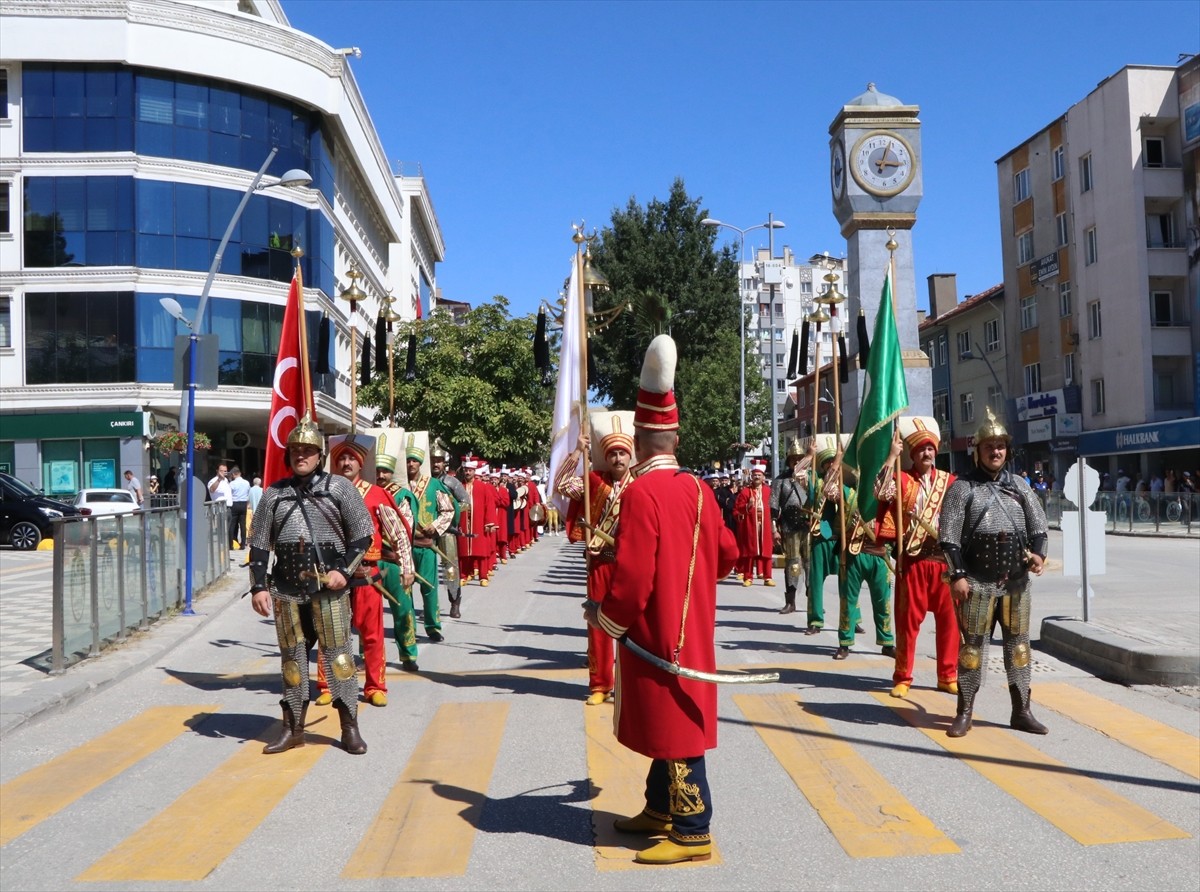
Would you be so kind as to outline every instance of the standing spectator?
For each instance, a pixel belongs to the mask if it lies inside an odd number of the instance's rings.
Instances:
[[[158,495],[160,491],[159,478],[153,474],[148,477],[148,491],[151,496]]]
[[[230,548],[242,549],[246,546],[247,524],[247,511],[249,510],[250,484],[242,475],[239,466],[235,466],[229,471],[230,503],[232,514],[230,526]]]
[[[634,423],[638,473],[623,495],[612,589],[602,604],[586,601],[585,620],[614,638],[630,640],[659,658],[652,664],[624,647],[619,649],[615,717],[616,740],[651,760],[645,784],[645,806],[637,815],[614,822],[618,832],[645,834],[665,833],[667,838],[635,855],[638,863],[665,864],[711,858],[713,805],[706,773],[706,751],[717,747],[717,686],[664,671],[660,663],[711,672],[716,668],[714,638],[717,582],[733,568],[738,551],[734,535],[725,527],[712,492],[692,475],[680,473],[676,457],[679,421],[673,389],[676,355],[674,342],[664,334],[652,340],[642,370]]]
[[[222,462],[218,465],[217,474],[208,482],[207,486],[209,501],[224,503],[228,509],[232,511],[232,494],[230,482],[228,478],[228,469],[226,464]],[[231,516],[228,521],[230,525],[229,534],[229,548],[232,549],[233,533],[233,520]]]
[[[1176,494],[1178,486],[1177,476],[1174,469],[1168,469],[1165,473],[1163,484],[1163,491],[1167,494]]]
[[[177,469],[172,465],[168,470],[164,478],[162,487],[163,493],[173,494],[177,492]]]
[[[1130,491],[1132,480],[1124,469],[1119,467],[1115,485],[1115,491],[1119,493],[1124,493]]]
[[[1179,487],[1179,491],[1185,493],[1194,493],[1196,490],[1196,477],[1189,471],[1184,470]]]
[[[263,490],[261,477],[255,475],[249,494],[249,509],[251,513],[256,509],[263,494]]]
[[[132,493],[139,508],[143,506],[143,493],[141,481],[133,475],[132,470],[125,470],[124,477],[126,482],[124,488]]]

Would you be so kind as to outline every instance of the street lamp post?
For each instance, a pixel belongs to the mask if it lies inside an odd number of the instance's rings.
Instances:
[[[167,312],[189,329],[186,391],[181,400],[181,413],[186,412],[187,450],[184,483],[180,488],[185,524],[185,576],[184,580],[185,600],[184,615],[193,615],[194,549],[192,539],[194,531],[194,516],[192,494],[194,473],[195,395],[197,384],[197,357],[199,338],[212,285],[231,236],[253,193],[267,186],[260,185],[266,171],[278,152],[278,147],[273,147],[247,188],[229,222],[215,254],[203,286],[194,320],[190,321],[185,317],[181,305],[174,298],[161,298],[160,303]],[[312,181],[311,176],[303,170],[290,169],[281,176],[277,184],[287,187],[308,186]]]
[[[745,405],[746,401],[745,386],[745,303],[742,285],[744,266],[744,248],[745,234],[758,229],[772,230],[786,227],[783,222],[773,220],[769,213],[768,221],[745,228],[740,228],[714,218],[704,218],[700,224],[712,227],[725,227],[739,234],[738,300],[739,304],[740,354],[740,411],[739,448],[744,449],[746,437]],[[774,419],[774,374],[772,372],[772,414]],[[773,255],[773,240],[771,240],[771,252]],[[772,351],[772,369],[774,356]],[[772,340],[775,335],[772,329]]]
[[[1003,406],[1002,411],[1005,422],[1005,426],[1011,435],[1012,429],[1009,420],[1008,400],[1005,389],[987,355],[981,348],[977,341],[973,341],[974,349],[969,348],[960,354],[960,359],[964,361],[977,360],[983,360],[999,391]]]

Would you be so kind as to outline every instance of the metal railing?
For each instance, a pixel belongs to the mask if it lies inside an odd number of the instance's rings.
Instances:
[[[1200,536],[1200,493],[1166,493],[1100,492],[1091,506],[1091,510],[1104,512],[1106,516],[1106,531],[1150,535],[1169,535]],[[1063,493],[1055,491],[1045,495],[1045,507],[1049,526],[1058,529],[1063,510],[1074,511],[1076,507],[1064,498]]]
[[[62,518],[54,523],[52,603],[52,674],[62,673],[72,663],[96,655],[111,644],[124,640],[132,629],[143,629],[184,604],[183,577],[184,547],[182,515],[179,507],[165,507],[125,514]],[[228,550],[229,511],[223,502],[203,504],[197,519],[200,528],[209,531],[202,544],[210,559],[196,562],[203,571],[195,573],[194,586],[197,591],[213,582],[229,569]]]

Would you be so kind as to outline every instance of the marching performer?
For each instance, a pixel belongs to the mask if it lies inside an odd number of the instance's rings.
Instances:
[[[774,586],[773,573],[773,546],[775,537],[772,530],[771,497],[770,487],[765,483],[766,459],[757,457],[751,460],[751,483],[738,494],[734,507],[734,518],[738,525],[737,536],[739,547],[738,570],[744,586],[750,586],[755,575],[763,579],[765,586]]]
[[[780,544],[784,556],[785,602],[779,613],[787,615],[796,611],[796,593],[807,557],[808,547],[808,517],[805,508],[808,501],[808,478],[813,459],[812,450],[806,453],[801,449],[799,439],[792,437],[789,443],[784,472],[772,482],[770,499],[775,541]]]
[[[474,578],[479,579],[480,585],[485,587],[489,584],[487,574],[488,551],[486,542],[488,529],[494,524],[494,490],[482,481],[477,481],[475,475],[480,463],[478,458],[473,455],[463,456],[460,467],[461,481],[466,495],[467,505],[460,514],[458,544],[461,579],[464,585]]]
[[[415,578],[411,568],[405,574],[401,571],[399,554],[385,540],[379,565],[384,587],[389,594],[388,604],[393,620],[393,636],[400,654],[402,670],[418,672],[415,621],[411,589]],[[398,459],[391,451],[393,441],[402,435],[398,430],[381,430],[377,433],[376,483],[392,499],[407,534],[410,561],[415,498],[410,491],[395,480],[394,475]]]
[[[422,618],[427,637],[435,643],[443,641],[438,588],[438,552],[435,541],[452,525],[454,518],[454,506],[452,497],[439,481],[423,473],[425,450],[417,442],[417,434],[409,432],[405,452],[408,487],[415,499],[413,530],[413,555],[416,581],[422,593]]]
[[[459,569],[457,528],[462,510],[468,506],[467,495],[460,481],[453,475],[448,473],[449,452],[440,439],[436,439],[430,449],[431,476],[440,481],[454,499],[455,514],[454,525],[439,537],[439,543],[442,556],[441,562],[449,600],[451,605],[450,618],[461,618],[461,582]]]
[[[816,446],[814,465],[820,473],[811,475],[809,492],[810,516],[809,562],[807,568],[807,626],[805,634],[812,635],[819,633],[824,627],[824,605],[823,590],[825,581],[829,575],[838,575],[840,566],[841,519],[839,515],[843,509],[840,486],[840,471],[834,464],[839,452],[839,441],[834,434],[819,434],[814,439]]]
[[[983,667],[991,633],[998,622],[1003,636],[1003,656],[1012,705],[1010,728],[1034,734],[1047,734],[1049,730],[1032,715],[1030,703],[1031,657],[1029,639],[1031,575],[1042,575],[1048,542],[1047,522],[1040,500],[1026,481],[1005,467],[1012,438],[988,406],[987,417],[975,434],[974,469],[950,487],[941,510],[940,543],[949,566],[950,587],[963,639],[958,658],[958,702],[956,716],[947,733],[951,737],[963,737],[971,728],[974,700],[983,680]]]
[[[863,583],[867,584],[870,597],[877,644],[884,656],[895,657],[895,642],[892,625],[890,576],[883,546],[872,539],[873,521],[869,530],[858,509],[858,489],[848,475],[843,490],[843,502],[848,520],[846,535],[846,572],[839,586],[839,605],[838,647],[833,656],[834,660],[843,660],[848,657],[857,633],[861,633],[859,599]]]

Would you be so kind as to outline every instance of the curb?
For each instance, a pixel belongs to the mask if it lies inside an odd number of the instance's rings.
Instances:
[[[228,572],[199,592],[193,600],[193,607],[206,610],[190,617],[178,612],[142,631],[131,632],[127,640],[69,668],[61,676],[48,676],[21,693],[4,697],[0,713],[0,740],[18,728],[34,723],[43,717],[67,708],[79,701],[118,682],[158,660],[200,631],[214,618],[239,599],[245,582],[242,575]]]
[[[1042,620],[1039,647],[1047,653],[1085,669],[1104,679],[1128,685],[1143,684],[1175,687],[1200,685],[1200,654],[1193,650],[1134,639],[1109,629],[1071,617],[1048,617]]]

